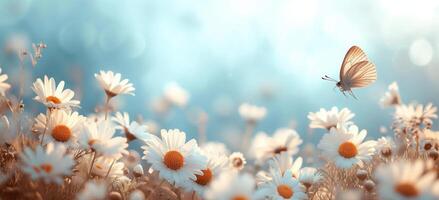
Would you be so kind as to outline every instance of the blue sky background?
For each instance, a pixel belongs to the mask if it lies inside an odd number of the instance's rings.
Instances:
[[[353,121],[374,135],[378,135],[378,127],[391,124],[390,110],[382,110],[377,102],[392,81],[398,81],[404,102],[439,103],[438,47],[439,43],[439,2],[432,0],[413,1],[409,0],[366,1],[288,0],[269,1],[259,0],[215,0],[197,1],[141,0],[121,1],[104,0],[90,1],[84,0],[64,1],[0,0],[0,43],[2,47],[15,38],[21,38],[30,42],[44,41],[48,46],[36,68],[28,71],[27,79],[29,84],[36,78],[46,74],[67,82],[67,87],[81,91],[82,114],[91,113],[96,105],[102,103],[104,96],[92,75],[100,70],[112,70],[131,80],[136,88],[136,97],[127,96],[120,98],[121,110],[130,112],[132,117],[140,113],[147,119],[159,119],[152,112],[149,105],[153,99],[158,97],[167,83],[174,81],[190,91],[190,103],[185,109],[175,109],[166,119],[160,119],[163,128],[181,128],[194,138],[197,130],[190,120],[191,113],[199,109],[205,110],[209,115],[208,131],[210,139],[228,140],[239,134],[243,123],[238,116],[237,107],[242,101],[268,107],[268,115],[256,128],[270,133],[280,127],[288,126],[292,120],[297,121],[297,131],[302,134],[307,133],[308,112],[333,106],[347,107],[357,114]],[[340,65],[346,51],[353,45],[360,45],[377,67],[378,81],[369,87],[354,91],[360,100],[346,98],[333,88],[333,83],[322,81],[320,77],[326,74],[337,78]],[[15,57],[2,52],[0,63],[4,71],[13,78],[19,76]],[[232,112],[225,119],[216,113],[215,105],[228,105]],[[273,92],[272,98],[266,98],[260,93],[265,89]],[[28,92],[28,103],[33,94]]]

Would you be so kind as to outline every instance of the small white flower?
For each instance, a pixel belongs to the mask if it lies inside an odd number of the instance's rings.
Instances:
[[[83,123],[86,118],[76,112],[60,110],[52,110],[45,115],[41,113],[35,119],[34,129],[40,134],[40,138],[44,137],[44,144],[52,142],[57,142],[62,143],[70,147],[76,145],[78,135],[81,133]]]
[[[261,163],[270,158],[280,153],[285,151],[291,156],[296,154],[299,150],[299,145],[303,142],[299,135],[295,130],[291,129],[282,128],[277,130],[271,138],[264,133],[259,133],[254,139],[250,149],[250,155],[255,158],[257,162]]]
[[[119,125],[115,128],[124,131],[126,137],[128,141],[129,142],[135,139],[139,139],[145,141],[151,139],[151,134],[147,133],[148,127],[140,124],[135,121],[130,122],[129,114],[126,112],[123,113],[117,112],[113,118],[112,119]]]
[[[79,192],[77,197],[78,199],[79,200],[104,200],[107,194],[107,188],[106,184],[102,182],[88,181],[85,185],[84,189],[80,192]]]
[[[105,72],[106,71],[102,71],[101,70],[99,74],[95,74],[95,77],[98,81],[100,85],[104,90],[109,98],[122,94],[125,94],[134,95],[135,88],[134,88],[132,83],[131,82],[130,84],[128,79],[121,80],[121,74],[110,71]]]
[[[380,199],[390,199],[394,200],[399,199],[405,200],[420,199],[426,200],[430,199],[434,199],[431,193],[431,188],[435,183],[436,175],[436,171],[429,171],[425,162],[421,160],[417,160],[413,162],[411,161],[400,161],[386,165],[380,166],[376,171],[375,176],[378,180],[378,186],[379,192],[378,192]]]
[[[6,74],[1,74],[2,70],[0,67],[0,94],[3,96],[5,96],[5,92],[11,88],[11,85],[5,82],[8,78],[8,75]]]
[[[72,171],[71,171],[74,164],[74,160],[70,155],[66,155],[66,149],[63,144],[56,145],[49,143],[44,150],[41,146],[37,146],[35,151],[28,147],[25,148],[21,157],[24,164],[23,171],[31,175],[32,179],[42,179],[47,182],[54,182],[60,184],[63,182],[63,175],[70,175]]]
[[[134,150],[129,150],[128,152],[130,153],[126,154],[123,154],[123,156],[122,160],[127,168],[131,169],[140,163],[140,156],[138,152]]]
[[[344,108],[339,111],[337,107],[332,107],[332,109],[328,111],[322,108],[321,107],[320,111],[315,113],[311,112],[308,115],[308,119],[311,121],[309,125],[310,128],[319,128],[329,130],[334,127],[340,126],[342,127],[346,127],[353,124],[350,120],[356,115],[349,110],[350,109]]]
[[[151,164],[151,168],[155,171],[159,171],[159,176],[172,184],[180,186],[185,182],[191,180],[196,180],[196,175],[201,175],[203,174],[202,170],[206,168],[207,162],[207,158],[201,154],[199,147],[194,139],[186,142],[186,134],[176,129],[172,130],[161,130],[161,140],[157,137],[153,136],[153,139],[146,141],[147,145],[143,146],[145,156],[143,158]]]
[[[137,164],[133,169],[133,173],[137,174],[141,176],[144,174],[144,170],[142,166],[143,165]]]
[[[277,170],[271,170],[270,175],[272,178],[272,180],[263,184],[259,185],[258,193],[267,197],[274,200],[286,200],[284,199],[292,200],[296,200],[307,199],[307,195],[305,193],[304,187],[299,183],[297,179],[291,178],[292,174],[291,170],[287,170],[284,174]]]
[[[282,174],[289,170],[291,173],[293,178],[297,179],[299,177],[301,166],[302,168],[303,161],[302,157],[298,157],[297,159],[293,160],[292,156],[291,156],[286,152],[280,152],[282,153],[276,155],[271,159],[269,161],[269,169],[273,171],[273,170],[278,172]],[[268,182],[272,181],[273,177],[270,176],[273,174],[266,172],[262,171],[257,174],[257,181],[258,185]]]
[[[244,103],[240,105],[239,109],[239,113],[242,118],[248,122],[253,123],[255,123],[261,120],[265,117],[267,113],[267,109],[264,107],[260,107],[246,103]]]
[[[375,150],[376,141],[369,141],[363,142],[363,141],[367,135],[367,131],[365,130],[359,131],[357,126],[352,126],[348,129],[344,128],[335,129],[337,128],[331,128],[330,133],[324,134],[317,147],[322,151],[323,156],[327,159],[335,163],[336,166],[342,168],[349,168],[355,165],[362,165],[364,161],[370,161]]]
[[[380,100],[380,105],[383,107],[387,107],[399,105],[402,103],[401,98],[399,92],[398,84],[395,81],[388,86],[388,90],[385,94]]]
[[[142,191],[137,189],[138,190],[133,190],[135,191],[131,192],[128,199],[131,200],[145,200],[145,196],[143,192]]]
[[[393,140],[389,137],[382,137],[377,140],[377,143],[375,147],[377,153],[382,156],[384,157],[388,157],[392,155],[396,150],[396,145]]]
[[[427,124],[432,124],[432,119],[434,119],[438,118],[437,113],[436,115],[437,108],[430,103],[425,106],[421,104],[417,104],[401,105],[396,107],[396,110],[394,116],[396,120],[400,121],[403,125],[410,124],[418,124],[422,123]]]
[[[254,190],[255,186],[255,181],[250,174],[239,174],[232,171],[228,171],[220,174],[220,176],[214,181],[213,181],[208,189],[203,196],[208,200],[228,200],[235,199],[250,200],[263,199],[258,197]]]
[[[229,157],[229,167],[238,171],[243,169],[244,168],[246,163],[247,163],[245,158],[243,154],[240,152],[233,152]]]
[[[430,130],[428,129],[426,129],[422,131],[420,135],[420,148],[422,152],[429,152],[433,150],[438,151],[439,151],[439,132]]]
[[[187,103],[189,99],[189,95],[187,91],[175,82],[171,82],[173,83],[170,83],[165,87],[163,96],[166,101],[171,103],[172,104],[180,107],[184,107]]]
[[[126,149],[128,146],[126,138],[120,137],[113,137],[115,133],[114,126],[108,121],[101,121],[99,122],[90,122],[84,125],[84,129],[83,133],[79,135],[79,142],[83,147],[87,149],[89,148],[95,151],[99,156],[103,156],[109,158],[117,159],[123,156],[121,154],[128,154],[128,151]]]
[[[298,177],[299,182],[307,188],[308,188],[314,184],[318,183],[319,181],[323,179],[323,176],[319,173],[318,172],[316,168],[309,167],[305,167],[301,169],[299,173],[299,179]]]
[[[39,78],[33,83],[32,89],[37,95],[34,99],[49,108],[64,108],[79,107],[80,101],[71,99],[74,97],[74,92],[69,89],[64,89],[65,83],[63,80],[56,87],[56,83],[53,77],[49,79],[47,76],[44,76],[44,81]]]

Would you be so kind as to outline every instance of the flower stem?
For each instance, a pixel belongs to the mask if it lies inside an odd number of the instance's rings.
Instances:
[[[96,159],[96,153],[97,152],[93,151],[93,156],[90,166],[88,174],[88,177],[89,179],[93,168],[94,163]]]

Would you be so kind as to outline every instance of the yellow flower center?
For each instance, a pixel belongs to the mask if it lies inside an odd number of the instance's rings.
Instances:
[[[71,137],[72,133],[70,129],[70,128],[65,125],[58,125],[54,127],[52,131],[52,136],[55,140],[60,142],[64,142],[68,141]]]
[[[62,101],[58,98],[54,96],[48,96],[46,99],[47,102],[51,102],[55,104],[60,104],[61,102]]]
[[[208,184],[211,181],[212,177],[212,173],[210,169],[204,169],[206,170],[202,170],[203,174],[204,175],[196,175],[196,180],[195,182],[200,185],[204,186]]]
[[[247,196],[243,195],[237,195],[233,197],[232,196],[231,200],[249,200],[249,198]]]
[[[412,183],[400,183],[396,185],[394,189],[396,189],[394,190],[403,196],[406,197],[415,197],[419,195],[419,191],[418,190]]]
[[[277,187],[277,191],[279,195],[286,199],[288,199],[292,197],[294,193],[292,189],[288,185],[282,184]]]
[[[52,171],[53,167],[51,164],[42,164],[41,163],[40,168],[46,172],[46,173],[50,173]]]
[[[103,169],[102,165],[101,165],[97,163],[96,162],[95,166],[97,169],[102,170]]]
[[[184,158],[182,154],[180,152],[176,151],[168,151],[165,155],[163,161],[164,163],[168,168],[173,170],[177,170],[183,167],[184,163]]]
[[[356,156],[358,152],[356,145],[351,142],[344,142],[339,146],[338,151],[339,155],[340,155],[345,158],[351,158]]]

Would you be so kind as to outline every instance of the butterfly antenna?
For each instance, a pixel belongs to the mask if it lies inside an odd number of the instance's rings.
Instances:
[[[338,81],[326,75],[322,77],[320,77],[324,80],[336,82]]]

